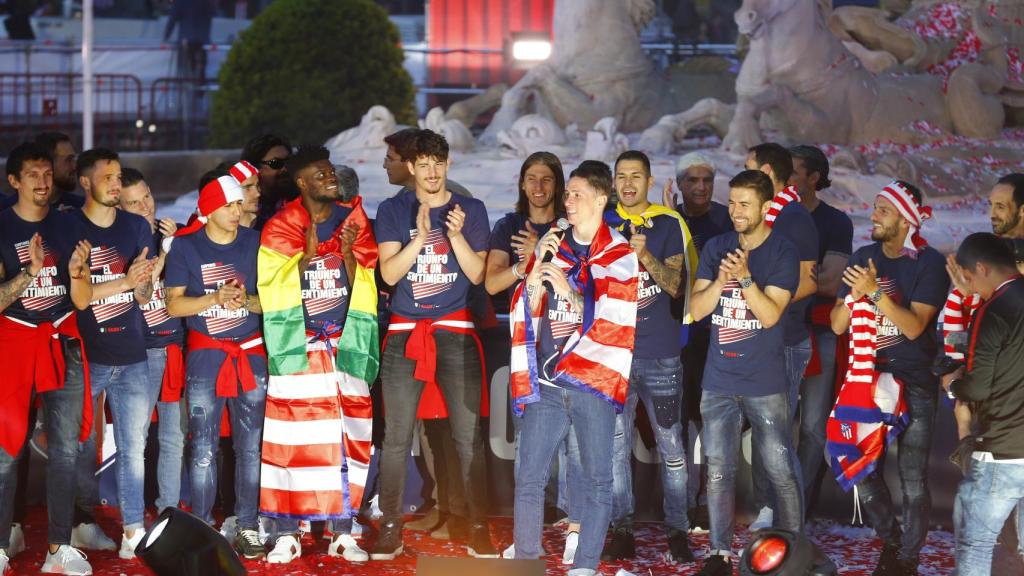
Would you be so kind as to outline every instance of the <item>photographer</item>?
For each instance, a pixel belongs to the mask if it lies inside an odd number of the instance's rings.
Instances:
[[[943,385],[961,401],[973,403],[979,429],[967,474],[959,488],[955,504],[957,572],[962,576],[990,574],[992,551],[1005,520],[1024,495],[1024,390],[1019,383],[1024,370],[1024,356],[1019,353],[1024,343],[1024,283],[1016,269],[1013,251],[1005,241],[990,233],[975,233],[966,238],[955,256],[958,270],[971,292],[980,294],[984,302],[975,314],[969,330],[966,365],[943,378]]]

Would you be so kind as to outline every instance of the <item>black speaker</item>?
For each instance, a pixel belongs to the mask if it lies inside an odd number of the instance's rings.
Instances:
[[[230,543],[216,530],[198,517],[176,508],[167,508],[158,518],[144,536],[134,553],[158,576],[240,576],[246,574],[246,570]]]
[[[544,576],[545,572],[545,562],[541,560],[481,559],[461,557],[439,557],[419,556],[417,560],[417,576]]]
[[[780,529],[766,529],[755,532],[752,536],[750,542],[742,554],[739,572],[741,576],[835,576],[838,570],[828,557],[803,534]]]

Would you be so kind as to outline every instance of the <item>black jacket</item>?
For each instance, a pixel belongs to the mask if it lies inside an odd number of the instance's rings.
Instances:
[[[978,421],[979,431],[974,449],[992,453],[995,459],[1024,459],[1024,280],[1018,277],[1001,288],[978,309],[970,323],[966,375],[952,384],[952,391],[959,400],[973,402]]]

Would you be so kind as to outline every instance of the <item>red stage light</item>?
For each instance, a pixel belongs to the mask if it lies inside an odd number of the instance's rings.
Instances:
[[[766,574],[776,569],[781,566],[786,556],[788,549],[788,542],[783,538],[776,536],[769,536],[757,543],[751,553],[751,568],[758,574]]]

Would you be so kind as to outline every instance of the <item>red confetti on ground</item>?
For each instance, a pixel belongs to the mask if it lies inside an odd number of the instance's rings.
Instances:
[[[414,575],[417,555],[442,556],[466,556],[464,548],[430,538],[425,532],[405,532],[405,554],[394,562],[370,562],[363,565],[353,564],[327,556],[327,540],[314,541],[308,534],[303,540],[303,556],[287,565],[271,566],[261,562],[244,562],[249,574],[273,576],[295,575]],[[880,544],[871,530],[818,522],[810,530],[811,538],[835,561],[842,576],[858,576],[871,574],[877,560]],[[637,527],[636,540],[638,557],[632,562],[603,562],[599,573],[611,576],[621,568],[638,575],[695,574],[700,564],[674,566],[664,561],[662,555],[667,549],[663,529],[655,523],[640,523]],[[13,574],[36,574],[43,561],[46,535],[46,508],[36,507],[30,510],[25,526],[28,549],[12,560]],[[954,568],[952,535],[945,532],[931,532],[922,554],[919,572],[922,576],[950,575]],[[150,575],[150,571],[138,560],[125,561],[118,558],[116,552],[94,552],[87,552],[95,574],[123,576]],[[544,546],[550,553],[547,557],[547,574],[564,574],[569,568],[560,564],[564,535],[559,528],[547,528],[544,534]],[[492,521],[492,533],[495,543],[502,549],[511,543],[512,522],[510,518],[497,518]],[[119,541],[119,519],[115,509],[101,509],[99,522],[107,534]],[[707,553],[708,538],[706,534],[691,534],[691,544],[700,559]],[[746,545],[747,532],[740,528],[734,545],[737,551]]]

